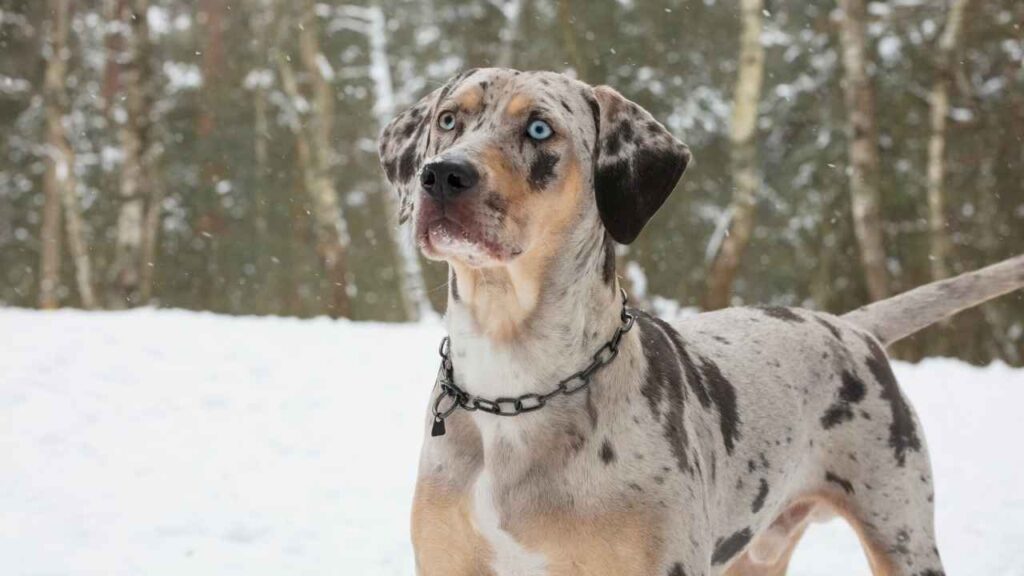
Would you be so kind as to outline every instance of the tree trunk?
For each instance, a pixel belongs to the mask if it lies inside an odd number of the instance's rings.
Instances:
[[[164,192],[163,183],[158,180],[154,168],[149,184],[150,190],[143,223],[142,250],[139,296],[140,303],[149,303],[153,296],[159,233],[161,225],[161,217]]]
[[[999,357],[1011,365],[1020,365],[1024,355],[1024,345],[1019,336],[1014,339],[1011,327],[1016,320],[1007,300],[983,303],[979,309],[988,326],[982,329],[991,339],[995,349],[988,352],[988,358]],[[992,177],[998,153],[985,156],[981,161],[979,185],[977,221],[984,223],[998,222],[999,217],[999,206],[996,179]],[[983,255],[1004,255],[1005,242],[996,226],[982,225],[974,245]],[[971,335],[955,329],[946,331],[949,342],[943,352],[954,355],[961,350],[968,347]],[[1005,254],[1006,258],[1012,254]]]
[[[276,309],[271,303],[273,255],[269,238],[269,222],[267,192],[274,185],[270,165],[269,151],[270,139],[269,79],[267,69],[271,64],[267,58],[272,50],[270,35],[274,14],[272,2],[263,0],[255,4],[257,9],[253,10],[251,17],[258,74],[251,87],[253,91],[253,106],[255,178],[252,184],[254,215],[254,230],[251,254],[256,264],[257,273],[263,277],[256,290],[257,309],[259,313],[273,313]]]
[[[576,72],[576,77],[583,79],[588,78],[587,64],[579,48],[579,46],[573,26],[572,17],[574,13],[571,0],[559,0],[558,5],[559,24],[562,31],[562,38],[564,50],[569,57],[569,61]],[[529,6],[524,6],[523,10],[528,11]]]
[[[839,0],[844,13],[840,28],[844,74],[843,90],[848,119],[851,201],[855,232],[870,300],[877,300],[887,297],[889,290],[880,212],[880,195],[878,187],[879,158],[874,91],[867,74],[866,15],[865,0]]]
[[[59,282],[59,240],[53,240],[58,235],[60,212],[63,212],[68,244],[74,266],[76,283],[82,306],[89,309],[96,307],[95,293],[92,287],[91,268],[80,205],[77,194],[77,181],[75,173],[75,155],[66,132],[65,123],[69,107],[65,83],[67,60],[70,55],[68,40],[70,21],[70,0],[49,0],[48,56],[44,82],[44,91],[47,143],[45,187],[46,201],[44,208],[44,246],[41,267],[41,284],[40,303],[42,307],[56,307],[55,290]],[[60,206],[53,206],[59,196]]]
[[[731,147],[731,169],[734,181],[733,199],[728,209],[730,220],[725,236],[711,263],[706,285],[704,309],[711,310],[727,307],[730,303],[733,282],[754,226],[756,204],[760,182],[758,167],[756,134],[759,103],[762,91],[764,66],[764,49],[761,43],[763,0],[742,0],[740,51],[730,135]]]
[[[406,319],[413,321],[436,315],[428,297],[418,252],[412,241],[408,228],[402,226],[399,220],[399,209],[396,196],[390,192],[390,187],[381,179],[380,190],[388,220],[387,227],[391,242],[397,252],[399,288],[402,306]],[[375,86],[377,99],[373,110],[378,132],[384,128],[395,112],[393,85],[388,55],[386,22],[383,10],[375,5],[365,9],[365,16],[368,24],[366,32],[370,49],[370,74]]]
[[[120,201],[114,259],[111,267],[108,301],[115,308],[135,306],[147,301],[151,294],[161,192],[154,164],[159,151],[153,142],[151,115],[153,111],[153,80],[150,39],[146,15],[148,11],[149,0],[132,0],[119,3],[118,18],[123,30],[130,30],[123,39],[124,53],[120,55],[120,86],[124,109],[124,120],[119,127],[119,136],[124,156],[120,178]]]
[[[254,156],[257,176],[254,201],[257,237],[257,245],[262,249],[265,245],[267,226],[266,202],[263,187],[266,178],[270,177],[269,166],[269,145],[270,129],[268,103],[268,84],[263,77],[263,69],[253,87],[254,95],[253,107],[254,115]],[[268,38],[271,8],[261,1],[258,10],[254,11],[252,24],[255,43],[259,54],[261,67],[267,64],[263,59],[270,49]]]
[[[521,33],[525,0],[491,0],[493,4],[502,12],[506,20],[499,33],[499,52],[495,63],[496,67],[514,67],[515,52]]]
[[[948,265],[952,245],[946,224],[944,183],[945,175],[945,154],[947,121],[950,109],[949,90],[953,77],[953,56],[959,45],[965,12],[970,0],[953,0],[948,13],[944,30],[939,40],[935,66],[935,77],[930,97],[930,125],[931,131],[928,148],[927,185],[928,213],[930,240],[930,260],[932,280],[945,279],[949,274]]]
[[[293,127],[296,134],[296,150],[305,188],[310,197],[317,253],[324,268],[331,292],[327,312],[332,317],[349,317],[351,313],[348,291],[347,256],[348,232],[332,177],[335,158],[331,138],[333,124],[334,96],[328,77],[329,65],[319,49],[314,0],[305,0],[302,5],[299,27],[300,56],[304,71],[311,85],[310,112]],[[304,99],[288,59],[278,52],[277,63],[285,93],[293,103]],[[282,31],[289,30],[284,25]]]
[[[56,175],[56,164],[47,154],[46,169],[43,178],[44,201],[41,226],[40,278],[38,304],[41,309],[57,309],[60,304],[58,292],[60,285],[61,253],[61,196]],[[52,110],[47,105],[47,125],[51,122],[49,116]]]

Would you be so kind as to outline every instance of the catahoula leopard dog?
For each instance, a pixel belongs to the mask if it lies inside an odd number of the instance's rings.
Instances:
[[[614,243],[630,244],[673,190],[690,160],[690,151],[646,111],[608,86],[593,87],[558,73],[476,68],[458,75],[397,116],[382,132],[379,149],[386,176],[399,195],[400,219],[409,222],[424,256],[449,263],[446,357],[430,400],[412,514],[412,537],[420,576],[714,575],[781,575],[808,522],[839,515],[855,527],[875,575],[935,576],[944,574],[933,529],[933,484],[923,430],[893,376],[884,347],[953,313],[1024,285],[1024,256],[909,292],[841,316],[783,307],[730,308],[669,323],[638,310],[624,309],[615,272]]]

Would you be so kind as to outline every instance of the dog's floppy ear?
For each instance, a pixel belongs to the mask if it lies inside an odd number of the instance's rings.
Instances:
[[[644,109],[627,99],[609,86],[597,86],[593,90],[596,106],[597,139],[594,156],[594,185],[598,210],[605,227],[614,240],[622,244],[629,244],[634,241],[646,223],[665,201],[682,175],[691,157],[688,147],[674,137]]]
[[[477,69],[468,69],[452,78],[441,87],[436,89],[422,98],[413,106],[397,115],[383,130],[378,142],[379,158],[388,181],[395,189],[400,198],[399,222],[404,223],[411,215],[413,204],[414,191],[418,185],[416,177],[428,152],[430,145],[431,126],[439,103],[465,79],[474,73]]]
[[[421,99],[413,106],[397,115],[384,129],[378,141],[379,158],[387,179],[399,196],[399,221],[404,223],[412,213],[413,193],[417,185],[416,176],[420,169],[429,143],[430,125],[435,107],[446,87],[435,90]]]

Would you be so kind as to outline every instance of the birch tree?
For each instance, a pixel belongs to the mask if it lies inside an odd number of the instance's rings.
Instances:
[[[77,180],[75,172],[75,155],[66,132],[69,109],[66,83],[67,63],[71,53],[68,44],[71,13],[70,0],[48,0],[49,16],[46,45],[44,51],[46,66],[44,78],[44,93],[46,129],[44,192],[43,237],[44,243],[41,260],[40,307],[53,308],[59,306],[56,291],[59,285],[60,259],[59,223],[62,211],[68,247],[74,266],[76,284],[82,307],[94,308],[96,304],[89,253],[77,190]]]
[[[115,256],[110,270],[108,302],[113,307],[133,306],[145,302],[151,296],[157,232],[162,191],[154,166],[159,149],[153,140],[152,114],[154,106],[152,62],[151,57],[152,49],[147,21],[148,0],[107,0],[117,5],[114,11],[117,19],[112,33],[121,35],[120,41],[107,43],[109,47],[122,47],[121,53],[107,59],[117,64],[118,93],[120,104],[115,107],[114,117],[118,124],[118,136],[123,155],[119,185],[120,204],[116,230]]]
[[[949,276],[948,265],[952,243],[946,226],[945,205],[945,174],[946,170],[945,155],[947,123],[950,111],[949,91],[953,76],[953,58],[959,46],[962,33],[965,12],[970,0],[953,0],[948,12],[944,29],[939,39],[935,59],[935,76],[929,99],[930,109],[930,135],[928,145],[927,188],[929,235],[929,256],[932,279],[937,280]]]
[[[347,30],[365,34],[369,48],[369,75],[375,89],[376,99],[372,112],[377,133],[383,130],[395,113],[395,97],[388,53],[386,17],[379,5],[363,6],[345,5],[338,8],[339,21],[335,24]],[[399,208],[394,194],[390,193],[390,187],[381,179],[379,189],[387,215],[387,229],[391,245],[395,248],[399,267],[398,280],[402,308],[406,319],[414,321],[436,315],[428,298],[418,253],[409,234],[408,227],[403,227],[399,219]]]
[[[334,111],[334,94],[330,82],[333,72],[319,45],[315,0],[304,0],[301,5],[298,25],[300,58],[309,86],[310,98],[303,94],[288,56],[280,51],[275,55],[283,89],[291,102],[295,117],[292,128],[296,136],[296,151],[305,189],[310,196],[317,253],[324,268],[331,292],[327,310],[331,317],[350,317],[350,299],[348,294],[347,259],[348,232],[333,179],[333,171],[336,161],[331,139]],[[289,28],[283,25],[279,31],[287,33]]]
[[[756,206],[760,184],[756,137],[758,109],[762,91],[764,68],[764,50],[761,40],[763,24],[763,0],[742,0],[740,46],[730,133],[731,152],[730,156],[733,181],[733,197],[726,213],[727,227],[718,249],[709,251],[713,256],[709,267],[703,308],[711,310],[727,307],[730,301],[734,279],[754,226]]]
[[[253,92],[254,148],[254,157],[256,165],[256,174],[260,183],[269,175],[269,147],[270,129],[268,94],[272,79],[271,73],[265,67],[268,63],[261,59],[259,68],[250,73],[246,80],[246,84]],[[263,59],[269,51],[269,28],[274,14],[267,1],[261,1],[256,5],[260,8],[252,13],[251,22],[256,49]],[[255,196],[257,243],[261,246],[266,246],[267,226],[266,203],[263,193],[263,187],[260,185],[255,188]]]
[[[840,27],[841,57],[844,71],[843,90],[848,119],[850,192],[855,234],[870,300],[878,300],[886,297],[889,291],[885,252],[881,224],[879,187],[879,158],[874,89],[868,76],[867,67],[866,12],[865,0],[839,0],[843,13]]]
[[[499,51],[494,65],[498,67],[513,67],[516,48],[522,33],[523,19],[524,12],[530,9],[527,5],[529,0],[489,0],[489,3],[503,15],[505,21],[499,32]]]

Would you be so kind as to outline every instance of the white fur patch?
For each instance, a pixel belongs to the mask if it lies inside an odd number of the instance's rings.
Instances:
[[[492,568],[497,576],[545,576],[547,572],[547,562],[542,554],[530,552],[524,548],[508,533],[501,528],[498,512],[494,504],[490,477],[489,473],[481,473],[474,486],[473,501],[473,509],[475,524],[482,537],[488,541],[494,553]]]

